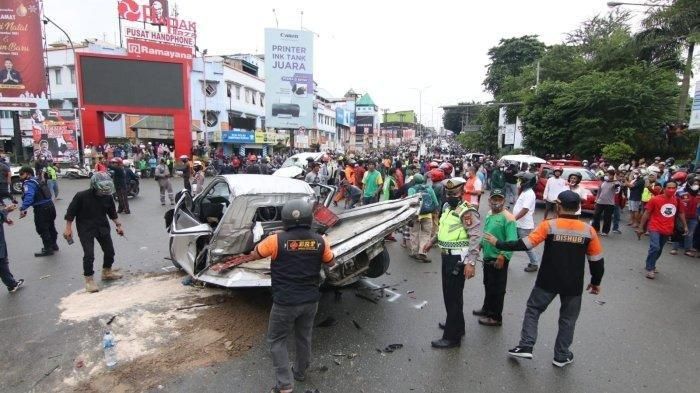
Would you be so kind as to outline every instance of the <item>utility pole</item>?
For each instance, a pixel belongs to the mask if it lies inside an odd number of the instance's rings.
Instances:
[[[209,50],[205,49],[202,51],[203,73],[203,96],[204,114],[203,118],[204,122],[203,121],[204,127],[204,143],[206,148],[209,148],[208,129],[208,122],[207,99],[207,87],[206,64],[206,56]]]

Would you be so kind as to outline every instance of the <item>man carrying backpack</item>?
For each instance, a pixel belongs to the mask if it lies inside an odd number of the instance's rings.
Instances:
[[[34,170],[30,167],[25,166],[21,168],[19,174],[20,178],[23,182],[23,200],[20,209],[20,218],[24,218],[27,214],[28,207],[33,207],[34,211],[34,219],[36,231],[40,235],[43,246],[40,252],[34,253],[35,257],[49,256],[59,249],[57,243],[57,233],[54,222],[56,217],[56,212],[51,193],[45,181],[39,177],[34,177]]]
[[[413,176],[414,186],[408,189],[408,197],[416,194],[420,194],[422,198],[420,211],[418,219],[414,221],[411,233],[411,246],[409,250],[409,256],[425,263],[430,263],[431,261],[427,256],[426,246],[430,241],[432,237],[432,214],[438,210],[438,201],[433,189],[425,184],[425,177],[419,173]]]

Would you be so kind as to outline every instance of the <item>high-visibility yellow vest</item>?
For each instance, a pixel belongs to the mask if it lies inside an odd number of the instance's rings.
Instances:
[[[454,209],[446,208],[443,212],[439,222],[438,237],[438,247],[445,249],[460,249],[467,248],[469,244],[469,236],[461,220],[462,215],[469,210],[476,211],[472,206],[467,203],[462,203]]]

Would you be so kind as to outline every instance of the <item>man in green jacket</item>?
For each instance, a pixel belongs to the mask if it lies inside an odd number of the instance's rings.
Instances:
[[[499,250],[486,241],[482,239],[481,248],[483,255],[483,263],[485,295],[483,305],[480,310],[474,310],[473,314],[480,317],[478,321],[480,325],[491,326],[502,326],[502,313],[504,302],[504,297],[506,292],[508,263],[512,256],[512,252]],[[490,212],[484,221],[483,232],[491,234],[501,241],[508,242],[518,240],[516,222],[514,216],[505,209],[505,195],[503,190],[494,188],[491,193],[489,200]]]
[[[504,162],[499,162],[492,172],[490,182],[492,191],[497,189],[504,190],[505,188],[504,166]]]

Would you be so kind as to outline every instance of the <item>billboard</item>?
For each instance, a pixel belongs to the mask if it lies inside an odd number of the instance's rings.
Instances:
[[[290,30],[265,29],[265,68],[266,86],[265,90],[266,126],[273,128],[286,128],[313,127],[314,113],[313,109],[314,95],[313,68],[313,36],[311,32]]]
[[[700,129],[700,80],[696,84],[692,106],[692,110],[688,129]]]
[[[411,110],[407,111],[402,111],[390,113],[386,113],[383,119],[383,122],[390,123],[416,123],[416,116],[414,111]]]
[[[17,102],[35,102],[37,98],[46,98],[47,86],[45,72],[45,65],[43,52],[41,15],[42,5],[40,0],[0,0],[0,57],[3,64],[0,70],[0,94],[4,98],[18,98]]]
[[[374,120],[374,116],[356,116],[356,135],[369,135],[373,134]]]
[[[82,92],[82,103],[90,105],[106,105],[181,109],[185,107],[185,90],[183,84],[183,68],[180,63],[176,63],[97,57],[80,57],[80,85]]]
[[[56,109],[44,110],[37,109],[29,112],[25,112],[22,116],[24,121],[31,122],[31,138],[33,143],[34,157],[35,159],[42,156],[48,160],[52,160],[57,163],[78,163],[78,150],[79,150],[76,132],[77,128],[76,126],[75,113],[73,110],[60,110]]]

